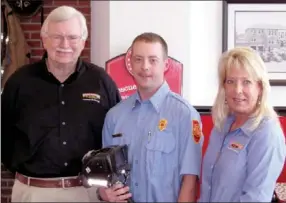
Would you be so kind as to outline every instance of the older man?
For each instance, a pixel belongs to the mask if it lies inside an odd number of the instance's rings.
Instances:
[[[47,53],[43,59],[20,69],[10,77],[5,86],[2,96],[2,128],[1,134],[2,162],[9,170],[16,173],[16,178],[12,193],[12,202],[36,202],[49,201],[58,202],[62,201],[71,202],[95,201],[86,189],[82,185],[78,175],[81,170],[81,159],[88,150],[101,148],[102,138],[102,128],[107,111],[120,101],[120,95],[115,84],[102,68],[82,60],[79,56],[84,48],[88,33],[86,20],[82,13],[71,7],[63,6],[55,9],[48,15],[42,27],[41,34],[43,45]]]

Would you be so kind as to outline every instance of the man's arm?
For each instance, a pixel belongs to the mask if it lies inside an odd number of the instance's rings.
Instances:
[[[6,82],[6,83],[2,93],[1,96],[1,151],[1,160],[4,165],[9,171],[14,172],[15,169],[12,168],[12,159],[14,150],[15,138],[15,128],[14,128],[17,117],[16,104],[18,88],[15,81],[11,78]]]
[[[203,141],[202,126],[200,117],[199,113],[194,110],[189,112],[188,118],[182,118],[181,122],[183,126],[180,129],[180,135],[181,141],[180,150],[181,148],[180,155],[180,175],[182,178],[182,182],[178,200],[178,202],[196,202],[196,198],[198,182],[198,178],[200,175],[201,168],[202,150]]]
[[[112,111],[110,110],[106,115],[102,132],[102,148],[107,147],[113,144],[112,137],[112,136],[114,132],[114,126],[115,124],[113,120]]]
[[[178,199],[178,202],[196,202],[197,180],[197,176],[195,175],[184,175],[183,178],[181,187]]]
[[[110,202],[114,202],[121,201],[128,199],[132,195],[127,191],[129,191],[129,187],[127,187],[121,184],[115,184],[114,186],[109,188],[103,187],[98,187],[97,194],[98,192],[98,199],[102,201]],[[107,114],[105,120],[102,133],[102,144],[103,148],[108,146],[113,145],[113,139],[112,135],[114,134],[115,121],[113,117],[114,115],[112,110],[110,110]]]
[[[117,86],[113,80],[107,73],[103,71],[102,74],[102,79],[103,83],[102,85],[106,93],[107,97],[108,105],[108,109],[110,109],[114,106],[121,101],[121,96],[120,94]]]

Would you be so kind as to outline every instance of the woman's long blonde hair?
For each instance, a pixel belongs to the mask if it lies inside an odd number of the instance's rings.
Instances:
[[[250,116],[255,118],[251,128],[254,129],[260,124],[261,120],[265,117],[271,117],[276,118],[278,117],[276,113],[271,105],[268,101],[268,97],[270,89],[270,85],[267,72],[266,67],[263,61],[259,55],[252,49],[247,47],[237,47],[223,53],[219,60],[218,71],[219,84],[218,91],[212,110],[212,117],[214,125],[220,130],[224,129],[223,128],[224,122],[228,115],[231,113],[228,107],[225,103],[225,90],[224,85],[227,73],[228,70],[233,68],[238,67],[242,68],[247,71],[250,76],[256,81],[260,82],[262,89],[261,96],[258,103],[255,112]]]

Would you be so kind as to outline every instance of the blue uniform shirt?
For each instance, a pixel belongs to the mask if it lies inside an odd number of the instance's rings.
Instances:
[[[200,202],[271,202],[272,197],[275,187],[275,183],[281,172],[285,161],[285,139],[282,130],[274,120],[264,118],[261,124],[254,131],[248,128],[253,121],[250,118],[242,127],[230,132],[229,131],[231,125],[234,120],[234,116],[230,116],[227,120],[223,132],[219,132],[215,127],[212,131],[209,144],[203,162],[201,192]]]
[[[132,165],[131,180],[130,185],[133,198],[135,202],[176,202],[179,194],[182,175],[187,174],[199,175],[201,164],[201,150],[203,137],[201,131],[201,122],[199,113],[181,97],[170,91],[168,84],[165,82],[160,88],[149,100],[141,101],[137,93],[122,101],[108,112],[106,118],[103,130],[103,146],[128,144],[129,148],[129,161]],[[112,137],[112,134],[122,133],[122,137]],[[192,127],[194,122],[194,128]],[[201,136],[201,139],[197,139]]]

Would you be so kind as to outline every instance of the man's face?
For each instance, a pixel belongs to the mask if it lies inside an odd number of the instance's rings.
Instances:
[[[164,53],[163,48],[161,44],[157,42],[151,43],[153,42],[136,41],[132,48],[131,68],[131,73],[132,73],[137,84],[137,88],[145,91],[150,92],[154,91],[160,87],[164,80],[164,73],[167,67],[167,58]]]
[[[81,53],[85,46],[85,42],[82,38],[82,30],[78,19],[75,17],[68,20],[59,22],[49,22],[48,27],[47,37],[43,37],[43,45],[48,53],[48,57],[54,61],[63,64],[72,63],[76,62]]]

